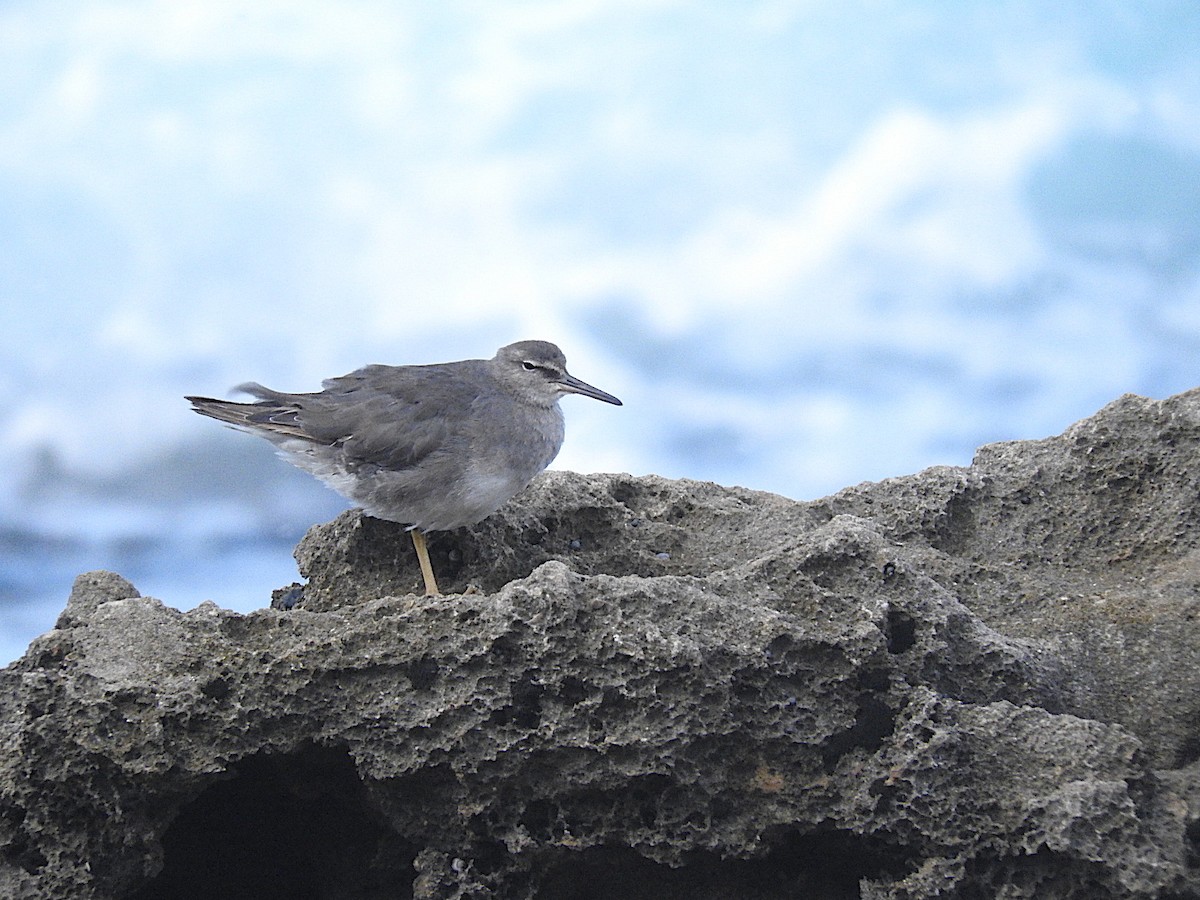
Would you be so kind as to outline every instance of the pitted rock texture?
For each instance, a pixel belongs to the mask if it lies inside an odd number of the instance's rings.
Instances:
[[[58,624],[0,676],[0,896],[18,898],[314,897],[319,898],[1192,898],[1200,888],[1200,391],[1157,402],[1126,396],[1055,439],[984,446],[970,468],[937,468],[803,503],[753,491],[657,477],[546,475],[501,512],[476,527],[431,537],[431,553],[444,589],[474,592],[425,599],[410,541],[402,528],[350,513],[312,530],[296,551],[306,586],[280,593],[280,607],[240,616],[208,603],[181,614],[107,572],[81,576]]]

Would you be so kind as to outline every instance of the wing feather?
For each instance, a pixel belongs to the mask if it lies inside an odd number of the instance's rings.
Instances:
[[[451,415],[455,409],[469,409],[487,392],[488,382],[483,361],[472,360],[455,363],[414,367],[367,366],[346,375],[325,380],[321,392],[292,394],[275,391],[253,382],[237,388],[258,398],[257,402],[243,403],[188,396],[196,412],[261,435],[275,442],[296,438],[341,449],[347,467],[375,466],[394,471],[415,467],[429,456],[468,444],[471,435],[456,431],[453,423],[468,418]]]

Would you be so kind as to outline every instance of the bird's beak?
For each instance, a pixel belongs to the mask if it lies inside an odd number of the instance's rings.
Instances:
[[[565,373],[557,382],[563,393],[575,393],[618,406],[623,405],[621,400],[616,397],[588,384],[577,378]]]

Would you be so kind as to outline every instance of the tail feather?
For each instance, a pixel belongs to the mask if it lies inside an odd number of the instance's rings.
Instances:
[[[267,437],[276,436],[297,437],[311,440],[311,436],[305,433],[297,419],[298,407],[281,401],[285,396],[252,383],[238,388],[252,394],[272,398],[250,403],[230,401],[198,396],[185,396],[195,412],[228,424],[234,427],[257,433]]]
[[[233,391],[248,394],[257,398],[261,401],[272,401],[281,406],[285,406],[294,401],[293,395],[270,389],[256,382],[247,382],[238,385],[232,389]]]

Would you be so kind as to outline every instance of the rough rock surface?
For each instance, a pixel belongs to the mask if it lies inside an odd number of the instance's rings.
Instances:
[[[107,572],[82,575],[57,626],[0,675],[0,896],[42,898],[318,897],[323,898],[1021,898],[1200,897],[1200,390],[1159,402],[1126,396],[1054,439],[984,446],[969,468],[935,468],[804,503],[749,490],[653,477],[547,475],[491,520],[430,542],[443,588],[477,590],[436,600],[413,595],[420,581],[410,543],[401,528],[350,513],[312,530],[296,551],[307,586],[280,594],[277,608],[240,616],[208,603],[182,614]]]

